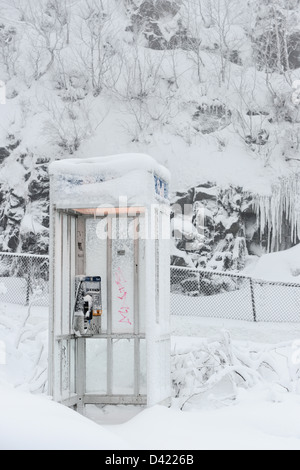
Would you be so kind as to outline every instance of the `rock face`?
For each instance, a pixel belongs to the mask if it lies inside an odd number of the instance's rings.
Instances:
[[[145,0],[141,2],[134,0],[128,0],[128,14],[131,24],[127,27],[127,31],[143,33],[148,48],[155,50],[173,50],[179,48],[185,50],[193,50],[198,44],[195,38],[190,36],[187,29],[183,25],[179,18],[176,21],[176,16],[180,10],[181,6],[180,0]],[[175,18],[176,27],[172,27],[172,33],[167,25],[169,22],[173,23]]]
[[[175,244],[172,254],[171,265],[184,266],[192,265],[217,270],[242,270],[245,266],[248,255],[261,255],[266,252],[268,245],[268,234],[261,232],[253,202],[253,196],[245,192],[239,187],[233,187],[222,189],[212,182],[204,182],[198,186],[191,188],[185,192],[177,192],[172,201],[172,211],[171,222]],[[0,182],[0,251],[14,252],[18,251],[37,254],[48,254],[49,238],[49,187],[48,162],[36,160],[30,155],[23,155],[15,158],[12,151],[6,159],[6,163],[11,160],[20,174],[20,184],[12,187],[7,183]],[[282,229],[281,243],[279,249],[284,250],[292,247],[290,226],[287,222]],[[5,163],[1,166],[5,168]]]
[[[206,268],[222,270],[243,270],[248,255],[263,255],[270,244],[270,233],[262,233],[254,206],[254,196],[244,192],[241,187],[230,187],[222,190],[215,183],[207,181],[186,191],[176,193],[172,201],[172,216],[171,223],[175,242],[171,261],[172,265],[185,266],[192,265]],[[21,252],[40,254],[48,254],[49,238],[49,188],[48,161],[36,158],[29,154],[24,154],[19,151],[19,142],[11,138],[8,145],[2,147],[3,162],[0,166],[0,251]],[[291,247],[291,228],[288,222],[282,228],[279,249],[284,250]],[[10,180],[15,172],[17,177]]]
[[[48,198],[49,194],[49,179],[48,170],[46,165],[37,165],[31,175],[28,186],[28,198],[30,202],[39,201],[39,200]]]
[[[0,182],[0,251],[17,252],[17,251],[38,254],[48,254],[49,236],[49,180],[47,163],[42,163],[31,155],[18,152],[20,141],[14,139],[12,135],[9,139],[9,144],[4,147],[0,148],[0,170],[5,175]],[[19,176],[11,180],[7,177],[7,173],[13,176],[13,172]]]
[[[10,153],[8,149],[5,147],[1,147],[0,150],[0,163],[1,165],[8,156],[9,158]]]
[[[177,193],[173,200],[172,220],[174,228],[173,232],[176,248],[185,254],[181,258],[176,250],[176,255],[172,256],[171,264],[184,266],[188,265],[186,255],[187,253],[190,260],[197,267],[222,270],[243,270],[248,255],[260,255],[266,252],[267,246],[267,235],[260,232],[258,220],[254,209],[252,196],[243,192],[242,188],[232,187],[222,190],[212,183],[206,183],[191,189],[185,193]],[[284,228],[285,234],[283,238],[281,249],[289,249],[292,245],[289,226]]]

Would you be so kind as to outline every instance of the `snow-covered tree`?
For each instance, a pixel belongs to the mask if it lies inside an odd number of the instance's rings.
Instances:
[[[299,14],[295,6],[295,2],[288,2],[281,0],[264,0],[258,4],[257,11],[257,17],[253,32],[253,38],[256,57],[258,67],[268,73],[276,72],[284,75],[291,85],[291,70],[300,65],[293,63],[292,56],[299,46],[300,37],[297,31],[297,25],[299,22]]]
[[[14,26],[1,23],[0,26],[0,62],[4,67],[7,74],[8,78],[12,78],[16,73],[16,63],[19,57],[20,53],[20,49],[18,34],[17,30]]]
[[[76,45],[74,52],[80,67],[84,74],[88,74],[94,96],[96,97],[100,95],[104,87],[112,87],[119,77],[122,66],[122,59],[118,50],[118,45],[120,34],[120,27],[117,21],[114,21],[115,8],[114,3],[105,2],[97,0],[87,0],[80,5],[78,15],[77,28],[80,36],[81,44]]]
[[[64,46],[66,40],[65,31],[66,20],[61,8],[57,4],[55,9],[56,1],[44,0],[37,2],[30,0],[26,1],[22,0],[14,0],[11,5],[12,13],[12,19],[5,17],[5,21],[12,25],[8,31],[11,35],[16,36],[17,28],[22,35],[22,42],[21,46],[22,52],[26,54],[31,69],[29,72],[29,67],[26,67],[30,79],[38,80],[48,73],[51,69],[55,61],[56,55]],[[10,43],[13,43],[10,37]]]

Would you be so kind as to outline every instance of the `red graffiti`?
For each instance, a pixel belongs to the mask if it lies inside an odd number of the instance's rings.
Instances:
[[[119,294],[118,299],[123,302],[122,303],[120,308],[118,312],[122,318],[119,321],[119,323],[127,323],[132,326],[132,324],[129,318],[130,307],[128,306],[127,305],[127,299],[128,293],[126,289],[127,280],[126,280],[121,268],[118,268],[118,269],[115,275],[115,282],[118,288]]]

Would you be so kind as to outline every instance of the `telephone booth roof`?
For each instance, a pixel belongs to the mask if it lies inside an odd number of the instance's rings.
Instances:
[[[58,208],[65,209],[77,208],[120,207],[120,203],[126,196],[127,206],[147,206],[156,202],[169,202],[169,190],[170,174],[168,170],[159,164],[150,156],[143,154],[123,154],[118,155],[86,159],[68,159],[53,162],[50,166],[50,175],[52,182],[51,202]]]

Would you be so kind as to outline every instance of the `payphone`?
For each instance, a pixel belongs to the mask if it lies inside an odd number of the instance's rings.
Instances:
[[[102,304],[101,281],[101,276],[94,277],[82,276],[77,276],[75,285],[76,289],[76,296],[74,306],[74,314],[73,327],[74,331],[77,336],[91,336],[101,334],[101,318],[103,313]]]

